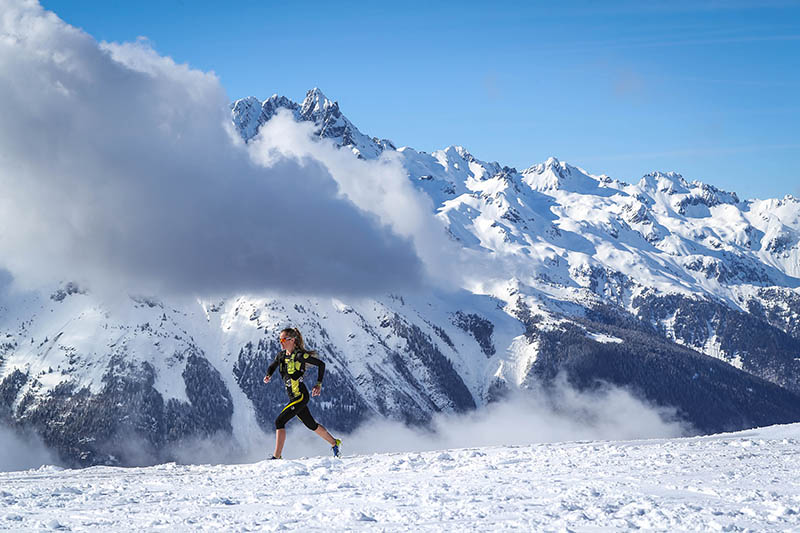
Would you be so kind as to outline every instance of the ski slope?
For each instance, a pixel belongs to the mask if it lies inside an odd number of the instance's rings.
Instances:
[[[0,474],[0,530],[145,531],[316,531],[333,528],[337,531],[597,531],[642,529],[660,531],[800,530],[800,425],[794,424],[705,437],[625,441],[590,441],[423,452],[346,456],[340,460],[322,457],[228,465],[177,465],[173,463],[144,468],[93,467],[82,470],[64,470],[54,467]]]

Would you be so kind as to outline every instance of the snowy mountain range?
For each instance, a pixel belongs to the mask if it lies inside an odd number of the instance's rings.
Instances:
[[[522,170],[479,159],[458,145],[428,154],[361,133],[319,89],[312,89],[301,104],[276,95],[264,101],[251,97],[231,103],[231,121],[243,140],[249,143],[281,109],[314,128],[315,134],[367,161],[390,156],[399,161],[412,184],[429,198],[452,243],[493,265],[493,272],[455,291],[443,289],[423,295],[390,294],[370,299],[288,298],[267,294],[247,295],[222,300],[168,301],[156,296],[134,296],[123,302],[103,302],[90,289],[66,280],[38,291],[19,293],[0,290],[0,421],[23,431],[35,431],[69,464],[144,464],[169,459],[173,447],[192,439],[227,433],[243,445],[254,439],[257,428],[270,433],[276,409],[284,401],[284,390],[261,383],[266,367],[278,349],[278,331],[295,324],[328,363],[324,399],[315,404],[314,412],[327,427],[349,432],[376,415],[423,426],[438,412],[465,413],[524,389],[556,387],[562,375],[581,391],[619,385],[657,406],[671,407],[699,433],[800,421],[800,203],[799,199],[741,200],[737,195],[671,172],[652,172],[633,185],[552,159]]]

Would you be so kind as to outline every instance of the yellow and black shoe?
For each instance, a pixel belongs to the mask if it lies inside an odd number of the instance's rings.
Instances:
[[[335,439],[335,443],[332,447],[332,450],[334,457],[340,457],[340,447],[342,443],[340,439]]]

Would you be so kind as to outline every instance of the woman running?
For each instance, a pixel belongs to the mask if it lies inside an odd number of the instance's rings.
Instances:
[[[307,363],[318,367],[317,384],[312,389],[312,396],[320,396],[325,368],[325,363],[316,357],[316,351],[306,350],[302,336],[297,328],[286,328],[280,332],[280,341],[282,349],[268,368],[264,383],[269,383],[273,373],[278,368],[285,385],[286,391],[289,397],[289,402],[275,420],[276,434],[275,450],[271,459],[280,459],[286,437],[285,425],[292,417],[297,416],[307,427],[329,443],[332,447],[333,455],[339,458],[341,441],[335,438],[321,425],[316,422],[308,409],[309,393],[303,381],[303,376]]]

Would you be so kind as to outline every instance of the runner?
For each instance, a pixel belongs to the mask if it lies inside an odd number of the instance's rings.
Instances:
[[[285,424],[296,415],[305,425],[309,429],[331,444],[333,455],[339,458],[341,441],[335,438],[321,425],[315,421],[308,408],[310,398],[308,390],[303,381],[307,363],[318,367],[317,382],[311,392],[312,397],[321,395],[322,382],[325,370],[325,363],[316,357],[317,353],[306,349],[301,333],[295,328],[286,328],[280,332],[280,340],[282,351],[278,353],[268,369],[263,383],[269,383],[274,370],[278,369],[283,380],[289,397],[289,402],[275,420],[276,434],[275,450],[271,459],[280,459],[286,438]]]

